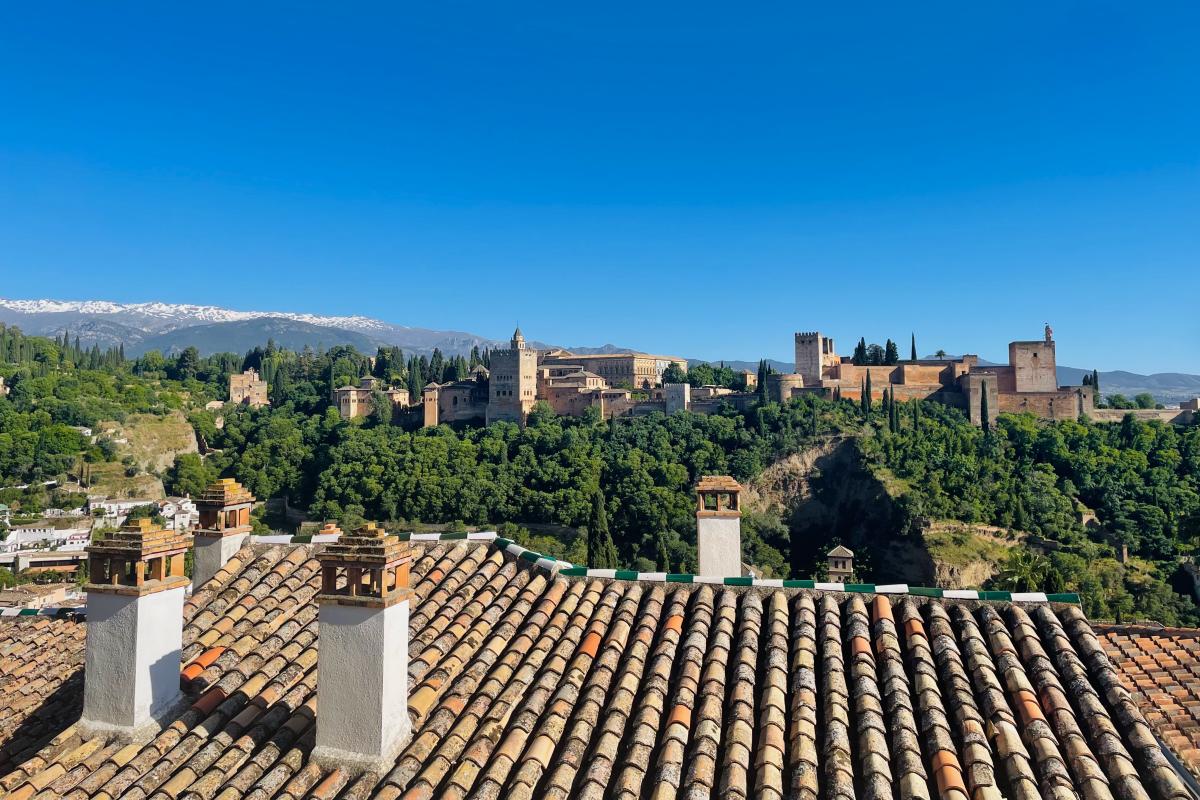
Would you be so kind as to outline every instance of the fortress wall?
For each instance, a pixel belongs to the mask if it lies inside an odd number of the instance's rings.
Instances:
[[[1077,420],[1081,412],[1080,394],[1076,389],[1050,392],[1023,392],[1001,393],[998,398],[1000,411],[1006,413],[1032,413],[1042,418],[1058,420]],[[1084,404],[1083,412],[1090,410],[1090,400]]]
[[[1132,414],[1135,418],[1145,421],[1158,420],[1164,422],[1178,424],[1189,424],[1196,418],[1196,412],[1188,409],[1135,409],[1131,410],[1111,409],[1097,409],[1093,408],[1088,410],[1088,415],[1093,421],[1102,422],[1121,422],[1127,414]]]
[[[903,384],[948,384],[952,382],[952,364],[948,362],[944,364],[931,365],[927,364],[899,364],[898,368],[900,373],[899,382]]]
[[[1015,370],[1010,366],[988,366],[984,367],[976,367],[970,374],[974,376],[982,376],[988,380],[989,384],[995,383],[997,391],[1004,393],[1012,393],[1017,391]]]

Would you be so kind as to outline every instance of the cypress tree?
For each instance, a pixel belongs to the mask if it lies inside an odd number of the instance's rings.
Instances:
[[[617,553],[608,525],[605,498],[601,490],[597,489],[593,496],[593,504],[592,523],[589,528],[587,546],[589,566],[604,569],[615,569],[617,565]]]
[[[859,342],[856,346],[852,356],[852,363],[856,365],[862,365],[867,363],[867,346],[865,341],[865,337],[861,337]]]
[[[766,359],[761,359],[759,363],[758,374],[758,397],[760,405],[766,405],[769,401],[768,380],[767,382],[768,370]]]
[[[868,419],[870,418],[873,402],[872,379],[870,371],[868,369],[865,379],[865,403],[866,415]]]
[[[915,332],[913,332],[911,339],[911,360],[915,362],[918,360],[917,350],[915,342]]]
[[[981,423],[983,431],[986,435],[990,433],[989,407],[987,395],[987,380],[981,381],[981,394],[980,405]]]
[[[660,532],[657,537],[656,548],[657,546],[657,567],[660,572],[670,572],[669,552],[664,534]]]
[[[867,400],[865,379],[860,380],[860,410],[865,419],[868,415],[868,404]]]
[[[1093,370],[1091,383],[1093,390],[1093,404],[1098,405],[1100,401],[1100,388],[1098,372],[1097,370]]]

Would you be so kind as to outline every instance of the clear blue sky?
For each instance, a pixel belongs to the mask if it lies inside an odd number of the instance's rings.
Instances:
[[[1010,338],[1037,338],[1047,319],[1056,328],[1061,363],[1084,367],[1200,371],[1200,4],[1042,3],[794,4],[342,4],[290,3],[180,4],[23,3],[8,7],[0,33],[0,296],[150,300],[377,316],[398,323],[506,336],[517,319],[532,338],[570,345],[612,342],[695,357],[791,359],[791,332],[820,328],[848,352],[857,336],[906,342],[915,329],[921,350],[971,351],[999,360]]]

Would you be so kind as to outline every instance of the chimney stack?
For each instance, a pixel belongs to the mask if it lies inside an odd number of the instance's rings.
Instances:
[[[741,516],[739,496],[742,487],[730,476],[704,476],[699,481],[696,488],[698,497],[697,524],[698,573],[705,576],[724,577],[738,577],[742,576],[740,521]]]
[[[251,531],[250,514],[255,498],[233,478],[223,478],[210,485],[196,501],[200,526],[194,536],[195,549],[193,571],[193,585],[197,589],[209,581],[245,543]]]
[[[80,727],[86,735],[114,736],[125,741],[146,741],[161,729],[161,722],[181,705],[180,678],[183,601],[188,581],[184,574],[184,556],[190,544],[186,537],[141,518],[123,527],[119,532],[88,547],[89,583],[84,587],[88,595],[84,703]]]
[[[318,698],[316,745],[311,756],[325,767],[343,767],[353,772],[372,771],[385,775],[412,734],[408,710],[408,667],[410,599],[409,572],[412,556],[408,546],[369,522],[353,534],[344,534],[319,554],[322,584],[319,599]]]

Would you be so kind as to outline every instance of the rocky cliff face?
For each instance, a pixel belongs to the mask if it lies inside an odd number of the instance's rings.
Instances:
[[[817,575],[825,562],[825,555],[834,543],[842,543],[854,550],[857,576],[865,582],[900,583],[951,588],[978,588],[997,572],[1010,543],[1005,542],[1001,531],[956,523],[913,519],[902,494],[890,489],[865,463],[856,438],[832,438],[817,446],[774,463],[747,486],[743,499],[745,509],[777,515],[791,530],[790,566],[793,577]]]

